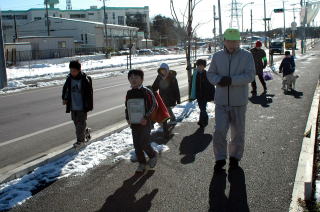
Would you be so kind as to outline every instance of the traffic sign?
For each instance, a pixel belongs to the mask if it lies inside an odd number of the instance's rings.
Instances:
[[[278,8],[280,9],[274,9],[274,13],[283,13],[284,11],[284,9],[282,8]]]

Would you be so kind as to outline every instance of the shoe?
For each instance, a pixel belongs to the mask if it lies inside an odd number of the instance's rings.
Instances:
[[[80,142],[78,141],[72,145],[74,146],[72,147],[77,148],[82,148],[80,147],[85,146],[85,142]]]
[[[148,165],[151,169],[155,167],[157,163],[158,155],[158,153],[156,153],[154,157],[149,159],[148,164]]]
[[[267,94],[267,89],[264,89],[263,94],[262,92],[263,95]]]
[[[229,159],[229,169],[234,169],[239,167],[239,160],[237,158],[231,157]]]
[[[218,172],[223,170],[223,168],[226,164],[226,160],[217,160],[214,167],[214,172]]]
[[[143,173],[146,169],[146,164],[139,163],[139,164],[136,170],[136,173]]]
[[[251,91],[252,96],[256,96],[257,95],[257,91]]]
[[[91,139],[91,134],[90,136],[91,128],[86,128],[85,133],[85,139],[86,141],[84,142],[89,142]]]

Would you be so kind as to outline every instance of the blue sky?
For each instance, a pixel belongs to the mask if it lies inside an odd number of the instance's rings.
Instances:
[[[194,19],[194,23],[200,23],[201,25],[196,33],[202,37],[212,37],[213,21],[213,4],[217,4],[217,0],[202,0],[202,1],[195,10]],[[137,7],[150,6],[150,16],[152,17],[157,14],[161,14],[166,16],[171,17],[169,4],[169,0],[161,0],[161,5],[159,0],[106,0],[108,6],[119,7]],[[262,22],[263,14],[263,0],[239,0],[237,1],[243,5],[249,2],[254,2],[254,5],[249,5],[244,8],[244,29],[250,29],[250,9],[253,9],[253,30],[264,30],[263,20]],[[1,10],[14,10],[44,7],[43,0],[0,0],[0,6]],[[267,17],[272,17],[271,28],[283,27],[283,14],[275,14],[271,11],[276,8],[282,8],[282,0],[266,0],[267,4]],[[71,0],[73,9],[88,9],[91,5],[102,6],[102,2],[98,0]],[[222,8],[222,12],[223,30],[229,26],[230,18],[230,6],[231,0],[221,0]],[[188,0],[174,0],[178,12],[183,11]],[[286,25],[288,28],[293,20],[293,13],[292,10],[286,12]],[[292,4],[301,2],[299,0],[285,0],[286,9],[290,9],[294,7],[298,7],[300,5],[293,6]],[[65,9],[65,0],[60,0],[60,2],[57,6],[58,8]],[[296,11],[297,21],[299,23],[299,13]],[[317,16],[316,23],[320,24],[319,15]],[[241,29],[241,17],[239,20]]]

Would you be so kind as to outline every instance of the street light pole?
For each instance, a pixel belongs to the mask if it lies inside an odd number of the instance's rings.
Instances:
[[[267,45],[267,29],[266,14],[266,0],[264,0],[264,24],[265,30],[264,28],[265,32],[265,43],[264,41],[265,44],[265,48]]]
[[[106,15],[107,17],[106,12],[106,7],[105,0],[103,0],[104,15],[104,21],[105,35],[106,49],[107,50],[108,45],[108,41],[107,26],[107,22]]]
[[[214,23],[214,27],[213,31],[214,35],[214,48],[215,48],[214,52],[216,52],[216,9],[215,5],[213,5],[213,9],[214,17],[213,16]]]
[[[243,11],[246,6],[250,4],[252,4],[250,5],[254,4],[254,2],[250,2],[246,4],[241,8],[242,25],[242,30],[240,31],[244,32],[244,28],[243,25],[244,27],[243,20]]]
[[[283,15],[284,21],[283,19],[284,23],[283,36],[284,41],[285,43],[286,35],[286,29],[285,16],[285,11],[284,0],[283,1]]]
[[[49,17],[48,8],[48,0],[45,1],[46,9],[46,13],[47,27],[47,35],[50,36],[50,26],[49,19],[48,15]]]
[[[218,6],[219,20],[219,36],[220,44],[221,50],[223,46],[222,41],[222,26],[221,11],[221,7],[220,0],[218,0]]]
[[[0,15],[0,89],[1,89],[7,86],[7,82],[6,67],[4,52],[4,43],[3,38],[2,23],[2,19]]]

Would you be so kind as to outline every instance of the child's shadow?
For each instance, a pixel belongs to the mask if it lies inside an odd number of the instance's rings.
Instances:
[[[122,187],[116,190],[113,194],[108,197],[102,207],[98,212],[102,212],[109,211],[107,212],[120,211],[135,211],[144,212],[149,211],[152,205],[152,201],[158,192],[158,189],[154,189],[151,193],[145,195],[137,201],[136,194],[142,187],[146,182],[154,173],[154,171],[150,171],[144,175],[140,174],[136,174],[130,178],[124,181]]]
[[[249,101],[254,104],[259,104],[263,107],[270,107],[270,104],[273,103],[273,99],[272,98],[276,95],[270,94],[265,94],[263,93],[259,96],[253,96],[249,98]]]
[[[197,154],[204,151],[209,145],[212,139],[212,135],[210,134],[204,134],[204,129],[202,128],[197,129],[192,135],[184,137],[180,145],[180,155],[184,155],[184,156],[181,160],[182,165],[183,164],[188,164],[194,162]]]
[[[292,91],[284,91],[285,96],[286,95],[290,95],[293,96],[297,99],[301,99],[304,94],[303,92],[300,92],[293,89]]]

